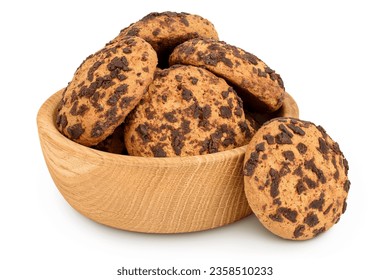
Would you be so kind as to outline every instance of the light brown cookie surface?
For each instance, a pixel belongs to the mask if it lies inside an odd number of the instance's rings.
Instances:
[[[346,200],[350,185],[348,178],[348,164],[337,143],[330,138],[323,128],[312,123],[292,118],[277,118],[263,124],[248,145],[244,161],[244,175],[245,191],[250,207],[264,226],[276,235],[286,239],[301,240],[310,239],[327,230],[338,221],[346,208]]]
[[[156,157],[187,156],[206,154],[222,151],[245,145],[252,135],[246,122],[241,100],[230,86],[222,79],[217,77],[207,70],[192,66],[181,66],[177,65],[157,72],[148,92],[141,102],[129,116],[125,130],[125,142],[129,155]]]
[[[130,37],[125,40],[111,44],[87,58],[76,71],[73,78],[64,91],[58,110],[56,123],[59,131],[72,140],[87,146],[97,145],[113,132],[118,125],[122,123],[127,115],[138,103],[152,80],[157,63],[157,56],[150,44],[138,37]]]
[[[147,15],[137,22],[132,24],[126,28],[124,28],[114,40],[115,41],[120,40],[127,36],[137,36],[142,38],[152,45],[158,54],[159,61],[159,65],[164,68],[168,66],[168,58],[170,53],[174,47],[190,39],[200,37],[211,38],[218,39],[218,35],[212,23],[200,16],[186,13],[166,12],[157,13],[156,11]]]
[[[205,67],[216,75],[221,77],[233,85],[244,102],[255,109],[271,112],[275,111],[280,108],[283,102],[284,94],[284,87],[282,78],[257,57],[241,49],[223,42],[210,39],[197,38],[189,40],[176,47],[170,56],[169,61],[170,65],[179,64],[185,64]]]

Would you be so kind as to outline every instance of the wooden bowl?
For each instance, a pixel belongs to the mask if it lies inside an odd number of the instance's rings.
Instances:
[[[38,129],[42,151],[49,171],[55,184],[62,195],[72,207],[85,216],[99,223],[112,227],[130,231],[153,233],[175,233],[199,231],[218,227],[231,223],[251,214],[244,192],[242,169],[245,150],[246,146],[227,151],[206,155],[186,157],[160,158],[151,158],[112,154],[83,146],[68,139],[57,130],[55,124],[55,110],[61,98],[62,89],[49,98],[40,108],[37,118]],[[298,115],[298,108],[294,100],[289,95],[285,107],[293,108]]]

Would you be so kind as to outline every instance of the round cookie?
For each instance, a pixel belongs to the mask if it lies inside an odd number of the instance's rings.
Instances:
[[[174,47],[190,39],[200,37],[211,38],[218,39],[218,34],[211,22],[197,15],[185,13],[167,12],[162,12],[160,13],[154,12],[147,15],[137,22],[132,24],[126,28],[124,28],[114,40],[115,41],[120,40],[127,36],[138,36],[144,39],[151,44],[158,54],[159,64],[163,68],[168,67],[168,57]]]
[[[105,48],[86,58],[76,71],[73,78],[64,91],[58,110],[56,123],[60,132],[72,140],[86,146],[93,146],[102,141],[113,132],[116,127],[123,122],[128,113],[136,106],[152,81],[157,62],[157,56],[150,44],[138,37],[130,37],[119,42],[107,45]]]
[[[243,101],[254,109],[272,112],[278,109],[282,106],[284,95],[284,87],[282,78],[257,57],[241,49],[221,41],[217,41],[212,39],[197,38],[185,42],[175,48],[170,56],[169,61],[170,65],[179,64],[187,64],[205,67],[205,68],[224,79],[234,86]]]
[[[317,126],[312,123],[293,118],[275,118],[264,124],[253,137],[247,148],[244,161],[244,175],[245,191],[250,207],[264,226],[273,233],[285,239],[302,240],[310,239],[327,230],[338,221],[346,209],[346,200],[350,186],[348,178],[348,164],[337,143],[332,140],[321,126]]]
[[[225,81],[206,70],[198,67],[177,65],[172,67],[156,72],[154,82],[149,86],[149,91],[126,120],[125,135],[125,144],[129,155],[152,157],[190,156],[213,153],[230,149],[247,144],[252,135],[246,122],[241,100],[233,89]]]

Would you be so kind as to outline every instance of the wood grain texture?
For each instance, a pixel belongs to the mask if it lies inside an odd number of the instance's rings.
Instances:
[[[246,146],[223,152],[208,155],[170,158],[147,158],[113,154],[92,149],[73,142],[59,133],[55,126],[55,110],[61,98],[62,90],[54,94],[43,104],[38,113],[37,122],[42,151],[49,171],[56,186],[63,196],[72,207],[85,216],[99,223],[124,230],[151,233],[174,233],[198,231],[219,227],[231,223],[249,215],[251,211],[245,197],[242,171],[244,155]]]

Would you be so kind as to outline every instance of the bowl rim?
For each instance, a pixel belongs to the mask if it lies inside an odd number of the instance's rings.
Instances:
[[[55,111],[61,98],[61,95],[65,88],[63,88],[50,96],[48,99],[46,99],[39,109],[37,116],[38,131],[40,138],[51,138],[54,143],[67,146],[67,148],[75,152],[72,156],[79,156],[86,155],[100,158],[104,158],[104,160],[112,161],[118,164],[118,162],[129,164],[134,162],[147,164],[148,166],[177,165],[189,164],[213,161],[221,161],[226,160],[226,158],[243,156],[245,153],[247,145],[224,151],[203,155],[186,156],[176,157],[147,157],[124,155],[106,152],[82,145],[69,139],[59,132],[55,124]]]

